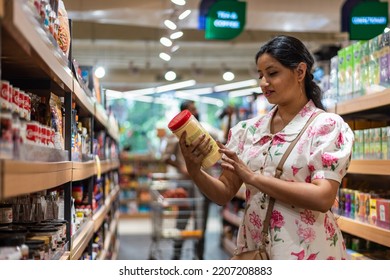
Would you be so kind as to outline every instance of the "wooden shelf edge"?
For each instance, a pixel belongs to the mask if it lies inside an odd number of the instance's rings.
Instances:
[[[86,247],[88,246],[89,242],[93,236],[94,232],[94,223],[93,221],[89,221],[83,226],[82,231],[75,239],[72,243],[71,255],[70,258],[72,260],[79,260],[82,255]]]
[[[340,226],[341,230],[345,232],[362,238],[385,246],[390,247],[390,230],[389,230],[365,223],[354,220],[343,216],[339,216],[337,220],[339,226]]]
[[[55,163],[51,162],[32,162],[8,160],[1,160],[2,169],[3,171],[2,187],[0,195],[0,198],[7,198],[28,193],[32,193],[53,188],[68,182],[72,181],[72,177],[71,162],[59,162]]]
[[[73,79],[73,91],[76,97],[79,102],[78,105],[81,105],[86,111],[92,115],[94,114],[94,102],[89,98],[85,92],[81,87],[79,83],[76,79]]]
[[[120,190],[119,186],[117,185],[111,192],[107,198],[105,202],[106,207],[109,209],[113,201],[119,196]]]
[[[350,165],[348,169],[348,173],[355,174],[359,174],[380,175],[390,175],[390,160],[352,160]]]
[[[66,251],[61,257],[59,260],[69,260],[70,258],[70,251]]]
[[[86,162],[73,162],[72,165],[72,180],[75,181],[79,181],[93,176],[97,173],[96,162],[94,161],[90,161]]]
[[[379,92],[366,95],[342,102],[336,104],[336,113],[340,115],[345,115],[355,113],[388,105],[390,105],[390,89],[386,89]]]
[[[152,213],[146,212],[148,213],[121,213],[120,215],[120,219],[125,219],[142,218],[140,219],[146,218],[150,218],[151,214]]]
[[[94,226],[94,232],[95,232],[100,228],[104,221],[105,217],[108,212],[109,209],[105,206],[107,205],[102,205],[98,211],[94,214],[92,220],[93,218]]]

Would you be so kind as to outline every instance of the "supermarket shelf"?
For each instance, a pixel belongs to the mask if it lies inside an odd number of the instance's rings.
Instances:
[[[80,259],[84,251],[88,245],[94,233],[94,223],[92,220],[87,222],[82,226],[81,231],[80,233],[77,233],[77,236],[74,241],[72,239],[72,246],[70,259],[72,260],[76,260]]]
[[[111,209],[110,207],[112,203],[117,197],[119,194],[119,187],[117,186],[108,196],[105,200],[105,204],[100,207],[97,212],[93,215],[94,227],[94,232],[96,232],[102,225],[106,216],[110,210]]]
[[[114,165],[112,161],[110,160],[104,160],[100,162],[101,166],[101,173],[103,174],[108,172],[114,169]]]
[[[390,247],[390,230],[389,230],[372,225],[354,220],[352,219],[340,216],[338,219],[338,223],[342,231],[359,237],[385,246]]]
[[[48,189],[64,184],[72,180],[72,162],[67,161],[63,162],[33,162],[10,160],[0,160],[2,177],[0,198],[6,198],[29,193],[31,193]]]
[[[113,252],[111,260],[117,260],[119,251],[119,247],[120,243],[119,239],[116,240],[115,248],[114,252]]]
[[[379,175],[390,175],[390,160],[352,160],[350,165],[348,169],[348,173],[355,174]]]
[[[120,215],[120,219],[129,219],[140,218],[138,219],[150,218],[151,216],[152,215],[148,212],[144,213],[121,213]]]
[[[234,225],[238,227],[240,226],[241,222],[241,218],[225,209],[223,211],[223,216],[224,220],[225,220]]]
[[[59,260],[69,260],[70,258],[70,252],[68,251],[66,251],[61,257]]]
[[[106,205],[102,205],[98,210],[93,216],[93,224],[94,232],[96,232],[102,225],[107,214],[109,210],[109,209]]]
[[[111,192],[107,198],[106,197],[105,203],[106,207],[108,207],[109,209],[110,206],[117,198],[119,196],[120,188],[119,186],[116,186]]]
[[[229,239],[225,237],[222,240],[222,246],[227,253],[232,256],[234,255],[234,252],[236,248],[236,245]]]
[[[94,114],[96,119],[102,127],[107,127],[108,121],[108,117],[105,110],[104,110],[103,106],[97,103],[95,103],[94,106]]]
[[[104,242],[104,249],[103,249],[101,254],[98,259],[100,260],[104,260],[108,257],[106,257],[111,245],[113,238],[115,235],[118,224],[119,218],[119,212],[117,212],[113,221],[111,222],[109,231],[106,236]]]
[[[96,162],[92,160],[93,161],[83,162],[73,162],[72,173],[73,181],[77,181],[85,179],[91,177],[95,175],[97,171],[96,170]]]
[[[351,99],[347,101],[341,102],[336,104],[336,112],[341,115],[345,115],[354,113],[358,113],[364,111],[390,105],[390,89],[385,89],[383,91]]]
[[[89,115],[93,115],[94,113],[94,101],[91,100],[91,99],[85,92],[81,87],[79,83],[76,79],[73,79],[73,91],[76,98],[76,104],[77,102],[78,106],[81,106],[83,110],[85,110],[88,114]]]
[[[55,81],[61,88],[69,92],[72,90],[72,73],[68,65],[68,60],[60,50],[50,41],[49,37],[35,17],[33,12],[26,3],[26,1],[18,0],[13,1],[8,1],[4,6],[5,9],[3,25],[9,33],[24,49],[25,53],[29,54],[31,59],[35,61],[36,65],[40,65],[48,77]]]

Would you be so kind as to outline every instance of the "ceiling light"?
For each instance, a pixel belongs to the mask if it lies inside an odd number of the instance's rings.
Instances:
[[[174,95],[175,97],[183,99],[195,101],[199,101],[200,99],[200,97],[196,95],[193,95],[185,93],[182,91],[176,91]]]
[[[384,30],[384,33],[386,33],[390,31],[390,28],[388,27],[387,26]]]
[[[232,81],[235,77],[234,73],[233,73],[230,71],[226,71],[223,75],[223,79],[226,81]]]
[[[159,54],[159,57],[164,60],[166,61],[170,61],[171,57],[171,56],[167,54],[162,52],[162,53]]]
[[[180,47],[179,45],[176,45],[171,48],[171,53],[173,53],[177,51]]]
[[[123,92],[123,95],[126,97],[134,97],[153,94],[157,91],[156,90],[155,88],[147,88],[143,89],[135,90]]]
[[[181,20],[185,19],[187,16],[191,14],[191,10],[188,9],[186,10],[178,16],[178,19]]]
[[[94,73],[96,77],[100,79],[104,77],[105,75],[105,69],[101,66],[100,66],[96,68]]]
[[[163,38],[160,38],[160,43],[165,46],[168,47],[172,46],[172,41],[169,39],[165,37],[161,37]]]
[[[194,86],[196,83],[196,81],[194,80],[187,80],[189,81],[185,81],[172,84],[158,87],[156,89],[156,93],[158,93],[165,92],[182,88]]]
[[[177,25],[173,22],[170,20],[165,20],[164,23],[165,26],[172,30],[176,30],[177,29]]]
[[[205,87],[207,88],[200,88],[188,90],[186,90],[180,91],[183,93],[193,95],[198,95],[209,94],[213,93],[213,88],[209,87]]]
[[[170,36],[170,39],[174,40],[179,38],[183,36],[184,33],[182,31],[178,31],[174,33],[173,32]]]
[[[258,81],[256,79],[252,79],[250,80],[246,80],[244,81],[227,84],[215,86],[214,89],[215,92],[226,91],[233,89],[242,88],[247,87],[256,86]]]
[[[186,4],[186,1],[184,0],[171,0],[171,2],[177,5],[182,6]]]
[[[199,101],[205,103],[213,105],[220,107],[223,107],[224,106],[224,102],[221,100],[217,98],[207,97],[201,97]]]
[[[260,88],[258,87],[256,88],[251,88],[238,90],[229,92],[229,98],[233,98],[238,97],[252,95],[254,93],[258,93],[258,94],[262,93]]]
[[[177,75],[176,74],[174,71],[170,71],[166,72],[165,76],[164,76],[167,81],[171,81],[175,80]]]

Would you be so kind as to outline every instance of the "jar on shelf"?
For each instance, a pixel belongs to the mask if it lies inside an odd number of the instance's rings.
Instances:
[[[6,233],[4,234],[0,234],[0,260],[21,260],[23,256],[22,255],[21,247],[24,243],[25,241],[25,237],[24,235],[14,234],[10,234]]]
[[[2,203],[0,203],[0,226],[10,225],[13,221],[13,211],[12,204]]]

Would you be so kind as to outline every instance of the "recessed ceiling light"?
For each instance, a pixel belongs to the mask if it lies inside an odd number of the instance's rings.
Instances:
[[[177,5],[182,6],[186,4],[186,1],[184,0],[171,0],[171,2]]]
[[[233,73],[230,71],[226,71],[223,75],[223,79],[226,81],[232,81],[235,77],[234,73]]]
[[[164,60],[167,61],[169,61],[171,58],[171,56],[167,54],[162,52],[162,53],[159,54],[159,57]]]
[[[175,40],[173,39],[177,39],[183,36],[184,33],[182,31],[179,31],[175,32],[170,35],[170,39]]]
[[[97,78],[99,78],[99,79],[104,77],[105,75],[105,70],[102,66],[98,66],[100,67],[97,67],[94,73]]]
[[[164,25],[168,28],[172,30],[176,30],[177,29],[177,25],[173,22],[170,20],[165,20],[164,23]]]
[[[186,10],[178,16],[178,19],[181,20],[185,19],[185,18],[191,14],[191,10],[188,9]]]
[[[169,39],[165,37],[163,37],[160,39],[160,43],[165,46],[168,47],[172,46],[172,41]]]
[[[170,71],[166,72],[165,76],[164,76],[167,81],[171,81],[175,80],[177,76],[175,72],[173,71]]]

